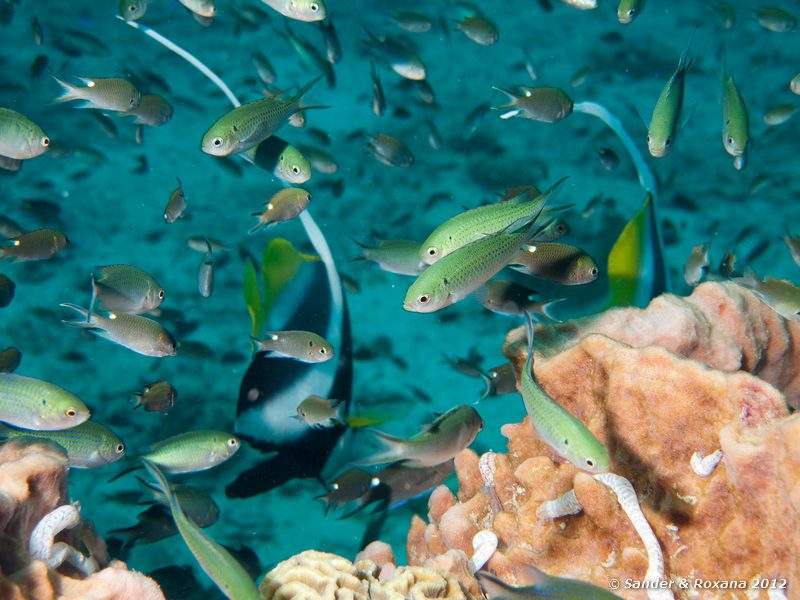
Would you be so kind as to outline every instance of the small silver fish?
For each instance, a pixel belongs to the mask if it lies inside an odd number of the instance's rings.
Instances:
[[[795,263],[800,267],[800,237],[792,237],[787,224],[786,229],[786,235],[782,239],[786,244]],[[2,306],[1,302],[0,306]]]
[[[315,429],[332,427],[341,423],[340,414],[340,410],[343,405],[341,400],[334,400],[323,398],[319,396],[311,395],[301,402],[297,408],[297,418],[310,427]]]
[[[208,250],[205,252],[198,271],[198,291],[202,298],[209,298],[213,291],[214,280],[213,265],[213,255],[210,242],[207,242],[207,246]]]
[[[413,240],[378,240],[376,245],[370,245],[353,240],[363,250],[363,256],[354,260],[369,260],[374,262],[384,271],[391,273],[416,276],[424,270],[426,264],[420,260],[419,255],[420,243]]]
[[[334,358],[334,349],[329,342],[317,334],[307,331],[280,331],[278,332],[268,332],[262,340],[251,338],[256,346],[256,352],[269,352],[279,356],[296,359],[302,362],[313,363],[325,362]]]
[[[763,119],[765,124],[771,126],[779,125],[789,120],[798,110],[798,105],[791,103],[786,103],[784,104],[776,105],[769,108],[765,113]]]
[[[157,322],[151,319],[137,315],[109,313],[107,317],[89,312],[88,310],[73,304],[64,303],[60,305],[73,311],[82,317],[71,321],[61,321],[66,325],[79,328],[86,328],[95,335],[122,346],[142,355],[156,357],[174,356],[176,352],[176,342],[169,332]]]
[[[384,94],[379,75],[375,67],[374,63],[370,61],[371,68],[370,73],[372,81],[372,88],[373,92],[372,99],[372,109],[374,114],[379,117],[386,111],[386,103]]]
[[[141,102],[141,94],[131,82],[126,79],[118,78],[89,78],[79,77],[84,86],[73,85],[53,75],[51,76],[63,87],[63,94],[53,101],[58,102],[66,102],[74,100],[84,101],[76,108],[87,108],[120,112],[128,112],[138,107]]]
[[[275,71],[271,63],[265,55],[259,51],[255,51],[251,54],[254,62],[259,79],[266,85],[270,85],[274,83],[277,78]]]
[[[182,217],[187,207],[185,196],[180,178],[176,178],[179,186],[174,190],[170,196],[164,211],[164,219],[170,225]]]
[[[498,314],[516,316],[522,316],[527,313],[542,315],[550,320],[558,321],[550,312],[553,305],[564,299],[559,299],[546,302],[533,301],[531,297],[537,292],[524,286],[511,281],[503,280],[491,280],[476,290],[475,297],[486,309]]]
[[[618,167],[620,163],[620,160],[617,154],[610,148],[596,148],[595,151],[597,159],[606,171],[612,171]]]
[[[98,300],[106,310],[118,313],[138,314],[155,310],[163,301],[165,294],[164,290],[152,276],[135,266],[122,264],[116,265],[97,266],[91,276],[92,284],[92,296],[89,311],[93,313],[95,305]]]
[[[429,31],[432,26],[431,19],[425,15],[419,13],[409,12],[402,12],[391,15],[389,18],[395,25],[406,31],[413,33],[423,33]]]
[[[374,439],[379,443],[380,447],[377,451],[353,462],[356,466],[375,465],[403,460],[406,467],[431,467],[448,461],[471,444],[484,425],[482,417],[469,405],[460,405],[451,409],[423,428],[421,432],[407,439],[398,438],[376,430],[369,431]]]
[[[382,133],[367,135],[368,149],[370,152],[378,161],[387,166],[404,168],[413,165],[414,161],[414,156],[409,148],[402,142],[398,139]]]
[[[747,269],[743,277],[734,279],[735,282],[751,290],[755,295],[776,312],[785,318],[791,320],[800,320],[800,288],[786,280],[779,280],[766,276],[762,282],[752,269]]]
[[[692,247],[692,251],[684,266],[684,279],[687,285],[693,287],[699,284],[701,280],[707,271],[709,264],[708,254],[711,243],[707,242]]]
[[[121,116],[131,116],[135,117],[134,124],[155,127],[161,126],[170,120],[174,114],[174,110],[167,100],[157,94],[144,94],[141,99],[139,106],[130,111],[125,113],[121,113]]]
[[[572,113],[574,104],[571,98],[560,88],[550,87],[539,87],[535,88],[523,86],[518,86],[519,93],[496,87],[492,88],[507,95],[510,101],[507,105],[492,107],[493,109],[507,111],[500,115],[502,119],[517,117],[549,123],[553,123],[562,120]]]

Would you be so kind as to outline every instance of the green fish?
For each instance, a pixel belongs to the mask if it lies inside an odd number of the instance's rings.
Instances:
[[[432,265],[457,249],[487,236],[504,230],[520,219],[541,210],[544,205],[556,192],[567,178],[562,178],[545,193],[530,198],[526,191],[512,199],[471,209],[457,215],[446,221],[434,230],[421,244],[419,257],[422,262]]]
[[[158,442],[152,445],[149,451],[139,457],[153,463],[166,473],[192,473],[212,468],[226,461],[234,455],[240,448],[240,442],[238,438],[225,432],[210,430],[200,430],[180,434]]]
[[[521,395],[532,426],[542,440],[548,444],[555,452],[580,469],[593,473],[606,473],[610,467],[610,458],[606,449],[585,425],[552,399],[535,380],[532,368],[534,353],[534,329],[531,316],[527,314],[528,355],[520,379]]]
[[[312,174],[311,165],[300,149],[290,144],[281,138],[273,135],[254,147],[246,151],[242,155],[247,161],[271,173],[284,182],[296,185],[301,184],[309,180]]]
[[[429,313],[434,312],[459,301],[471,294],[504,267],[534,233],[535,222],[541,211],[540,205],[534,213],[520,220],[524,225],[513,233],[500,232],[485,236],[458,249],[432,265],[422,272],[408,290],[402,307],[409,312]],[[513,223],[508,229],[513,229],[518,223]]]
[[[408,439],[403,439],[375,430],[370,431],[372,437],[380,443],[380,450],[352,463],[359,466],[383,464],[403,460],[406,467],[430,467],[446,462],[471,444],[484,425],[482,418],[470,405],[459,405],[441,415],[419,433]]]
[[[377,240],[377,245],[370,245],[353,240],[363,251],[363,256],[352,260],[368,260],[374,262],[384,271],[396,274],[418,276],[427,266],[419,257],[420,243],[413,240]]]
[[[478,571],[475,575],[488,600],[526,600],[530,599],[571,600],[622,600],[619,596],[590,583],[577,580],[556,577],[548,575],[530,565],[526,565],[524,569],[528,585],[515,587],[484,571]]]
[[[536,242],[523,245],[521,249],[509,262],[511,268],[520,272],[552,281],[565,285],[583,285],[593,281],[599,276],[599,269],[595,261],[589,254],[577,247],[557,242]]]
[[[118,78],[78,78],[86,85],[80,86],[71,84],[53,75],[53,78],[63,87],[63,94],[53,101],[58,102],[65,102],[75,100],[82,100],[84,102],[76,108],[87,108],[125,113],[135,109],[141,104],[141,94],[131,82],[126,79]]]
[[[262,596],[254,582],[241,564],[232,557],[228,551],[209,537],[185,515],[161,470],[151,461],[144,459],[143,463],[145,467],[156,480],[167,499],[172,516],[179,533],[201,567],[228,599],[235,600],[260,600]]]
[[[684,99],[685,77],[687,72],[691,65],[688,55],[694,33],[697,28],[696,26],[691,35],[688,43],[679,60],[678,66],[663,89],[656,103],[648,130],[647,142],[650,154],[656,158],[664,157],[670,151],[674,144],[676,135],[682,126],[680,122]]]
[[[51,442],[63,448],[67,456],[71,468],[97,468],[116,462],[125,456],[126,452],[125,444],[115,433],[106,427],[93,421],[86,421],[76,426],[62,431],[30,431],[13,429],[0,426],[0,439],[4,438],[9,440],[24,438]]]
[[[50,144],[50,139],[40,127],[16,111],[6,108],[0,108],[0,155],[11,159],[22,160],[34,158],[46,152]]]
[[[734,279],[735,282],[749,289],[761,300],[776,312],[785,318],[791,320],[800,320],[800,288],[786,280],[780,280],[767,276],[762,281],[752,269],[747,269],[743,277]]]
[[[723,117],[722,140],[726,151],[735,158],[744,154],[749,140],[749,128],[747,107],[728,69],[723,54],[722,97],[722,113]]]
[[[618,19],[621,24],[630,24],[639,14],[643,8],[646,0],[620,0],[617,10],[617,15]]]
[[[59,386],[40,380],[12,373],[0,373],[0,421],[17,427],[34,430],[61,430],[74,427],[88,420],[91,412],[82,401]]]
[[[172,335],[157,322],[148,318],[132,314],[118,314],[111,311],[107,317],[89,311],[74,304],[62,303],[61,306],[72,310],[81,315],[80,319],[69,321],[63,320],[62,323],[72,327],[87,328],[95,335],[146,356],[159,357],[172,356],[176,354],[176,343]]]
[[[294,359],[308,363],[316,363],[325,362],[334,358],[334,350],[330,343],[322,337],[315,333],[307,331],[280,331],[266,333],[265,338],[260,340],[253,338],[253,342],[256,346],[256,352],[269,352],[275,355]]]
[[[288,99],[269,97],[242,105],[228,112],[215,122],[202,138],[201,147],[202,151],[215,156],[225,156],[241,153],[261,143],[288,122],[289,118],[298,111],[313,108],[321,108],[301,105],[302,96],[318,81],[319,76],[302,87],[298,93]]]

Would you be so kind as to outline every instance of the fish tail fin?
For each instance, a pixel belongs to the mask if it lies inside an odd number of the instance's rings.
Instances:
[[[135,403],[134,406],[134,410],[139,408],[144,405],[143,404],[142,399],[143,401],[143,394],[139,393],[133,393],[131,396],[132,401]]]
[[[496,86],[492,86],[492,90],[493,89],[502,93],[506,95],[511,103],[511,105],[503,107],[492,107],[497,110],[511,108],[516,105],[517,96],[512,92],[508,90]]]
[[[259,218],[259,220],[257,224],[248,231],[248,234],[252,235],[262,228],[267,226],[266,223]],[[255,212],[250,214],[252,215],[250,216],[259,216],[262,214],[259,212]]]
[[[81,90],[81,87],[72,84],[60,78],[53,74],[50,74],[58,84],[62,86],[62,94],[54,99],[53,102],[66,102],[74,100],[86,100]]]
[[[492,385],[492,381],[490,377],[484,373],[480,373],[480,376],[484,383],[485,387],[483,392],[481,396],[478,401],[479,402],[485,400],[491,396],[492,391],[493,387]]]
[[[406,446],[406,440],[375,430],[366,430],[378,444],[377,450],[355,461],[350,461],[353,466],[367,466],[383,464],[397,461],[403,459]]]
[[[61,320],[65,325],[84,328],[89,327],[96,327],[97,325],[96,321],[92,322],[91,317],[91,313],[86,309],[71,303],[63,303],[59,306],[72,310],[82,317],[80,319],[68,320]]]
[[[549,301],[543,304],[540,309],[542,313],[549,319],[555,322],[559,323],[564,322],[553,315],[552,310],[553,306],[565,300],[565,298],[559,298],[554,300]]]

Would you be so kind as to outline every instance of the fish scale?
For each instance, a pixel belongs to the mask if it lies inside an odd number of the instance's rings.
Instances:
[[[420,246],[420,259],[427,264],[433,264],[457,249],[488,235],[501,231],[527,215],[538,212],[566,179],[562,178],[546,192],[528,201],[511,200],[475,208],[455,216],[436,228]],[[435,249],[437,254],[431,255],[431,249]]]

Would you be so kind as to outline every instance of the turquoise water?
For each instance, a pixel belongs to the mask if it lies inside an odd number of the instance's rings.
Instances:
[[[799,118],[769,128],[761,118],[772,105],[800,102],[787,85],[798,70],[798,35],[764,30],[750,14],[756,3],[735,3],[736,24],[726,31],[704,3],[649,2],[631,26],[617,23],[613,2],[583,13],[556,2],[550,13],[534,2],[480,2],[480,11],[497,25],[501,39],[491,47],[481,47],[450,27],[462,4],[404,2],[402,9],[423,11],[435,20],[431,32],[405,33],[387,21],[398,3],[330,1],[328,8],[344,50],[333,88],[319,81],[305,101],[331,107],[307,112],[307,129],[284,127],[279,134],[293,144],[317,144],[337,158],[337,174],[316,173],[303,187],[314,195],[309,211],[322,230],[340,272],[357,281],[360,292],[346,292],[354,350],[352,408],[389,402],[398,418],[380,427],[406,437],[452,406],[477,401],[483,384],[448,367],[441,355],[464,356],[476,348],[486,369],[502,363],[502,338],[518,321],[488,313],[471,299],[428,316],[401,310],[409,279],[351,259],[360,255],[350,237],[423,239],[439,224],[465,207],[479,206],[510,185],[534,184],[544,188],[569,175],[558,202],[576,206],[564,215],[572,229],[565,241],[588,250],[603,268],[613,241],[645,199],[630,160],[613,134],[597,120],[577,113],[554,125],[485,114],[474,136],[464,139],[465,119],[480,104],[502,105],[505,99],[491,86],[546,85],[563,87],[576,101],[599,101],[621,119],[661,185],[659,209],[672,292],[688,293],[681,270],[692,246],[711,240],[712,266],[729,250],[760,275],[796,279],[796,267],[779,236],[798,222],[797,143]],[[254,211],[283,185],[273,176],[237,159],[225,164],[199,150],[201,136],[230,106],[218,89],[188,63],[116,18],[115,2],[15,3],[13,20],[2,27],[4,43],[0,55],[0,105],[17,110],[40,125],[52,139],[95,151],[61,158],[50,154],[25,162],[19,174],[0,172],[1,212],[27,230],[53,226],[68,234],[71,244],[54,260],[0,265],[17,284],[15,301],[0,311],[0,342],[23,352],[19,373],[57,383],[86,401],[96,417],[124,438],[130,455],[167,436],[194,429],[234,430],[241,381],[250,363],[250,320],[243,298],[243,253],[259,256],[270,237],[286,237],[303,251],[314,252],[298,219],[250,236]],[[262,457],[248,443],[224,466],[183,479],[210,492],[223,509],[220,520],[206,532],[225,545],[251,547],[264,570],[270,565],[310,547],[354,557],[369,519],[363,514],[339,521],[313,497],[325,492],[317,480],[292,480],[269,492],[244,499],[227,499],[224,488]],[[214,24],[202,28],[177,1],[154,0],[142,21],[207,63],[245,103],[261,96],[250,52],[259,49],[273,62],[281,89],[304,84],[318,73],[304,66],[282,35],[286,19],[262,4],[263,24],[245,27],[238,18],[247,2],[220,2]],[[61,302],[87,305],[94,265],[130,263],[150,272],[167,291],[162,321],[183,346],[175,357],[149,358],[62,325]],[[65,78],[132,76],[142,90],[160,92],[176,110],[168,124],[145,130],[143,144],[136,144],[131,119],[111,117],[118,134],[111,139],[89,112],[51,102],[61,92],[47,71]],[[363,28],[410,39],[427,65],[436,105],[422,104],[413,88],[377,60],[389,108],[380,119],[371,112],[371,83]],[[140,489],[131,475],[107,484],[121,465],[70,472],[69,492],[101,534],[134,524],[139,507],[123,501],[125,492]],[[646,119],[696,25],[686,90],[687,123],[666,159],[651,159],[637,111]],[[722,45],[750,113],[751,144],[746,169],[737,172],[721,144],[720,49]],[[526,415],[517,395],[507,395],[476,406],[487,424],[472,447],[479,452],[506,449],[498,427]],[[149,546],[137,544],[125,561],[144,572],[172,564],[193,565],[200,587],[212,588],[178,537]],[[387,168],[366,152],[362,131],[389,133],[406,142],[416,158],[411,168]],[[219,238],[230,250],[215,257],[215,291],[209,300],[197,294],[197,270],[203,256],[185,245],[193,234]],[[596,283],[569,289],[539,281],[530,285],[548,297],[569,297],[568,313],[579,315],[595,308],[608,291],[604,274]],[[168,379],[180,393],[169,415],[133,411],[130,395],[155,379]],[[411,515],[428,512],[424,497],[391,511],[380,535],[403,561],[405,535]],[[179,176],[189,202],[185,218],[168,226],[161,214]],[[292,31],[324,52],[321,33],[314,24],[291,22]],[[360,359],[380,335],[390,339],[394,358]],[[594,158],[595,147],[611,147],[621,158],[620,166],[609,173]],[[430,147],[425,117],[432,119],[445,141],[440,151]],[[525,69],[523,47],[534,57],[539,79],[533,83]],[[45,43],[35,47],[30,23],[35,15],[42,24]],[[29,67],[39,53],[48,56],[47,69],[34,78]],[[598,193],[605,198],[590,215],[581,212]],[[332,142],[324,147],[308,130],[327,132]],[[588,67],[585,83],[574,89],[569,80]],[[448,198],[428,206],[436,193]]]

